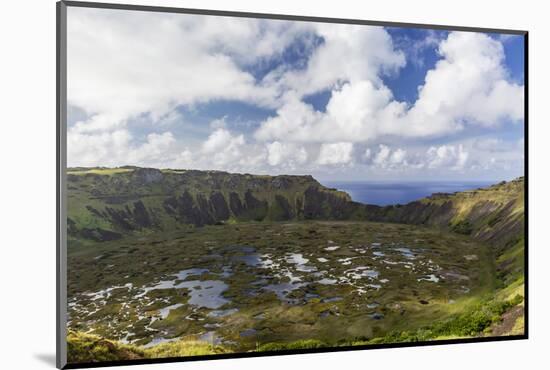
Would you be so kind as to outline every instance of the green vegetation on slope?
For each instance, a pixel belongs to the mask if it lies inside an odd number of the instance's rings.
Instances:
[[[391,332],[383,338],[379,338],[371,341],[368,343],[393,343],[404,342],[425,341],[438,339],[463,338],[478,336],[482,334],[494,324],[501,322],[501,316],[509,309],[523,302],[523,296],[517,295],[512,300],[506,301],[501,301],[493,297],[481,299],[479,303],[466,307],[466,311],[453,315],[445,320],[438,321],[434,324],[422,327],[414,331]]]
[[[493,246],[500,252],[519,241],[524,236],[524,179],[522,177],[509,182],[503,182],[486,188],[448,194],[439,193],[401,206],[390,206],[384,207],[366,206],[365,218],[372,221],[430,225],[467,235],[477,240],[483,241]]]
[[[180,357],[204,355],[223,353],[226,351],[224,348],[211,345],[205,342],[192,340],[180,340],[167,343],[163,343],[147,348],[139,346],[127,344],[123,344],[117,341],[108,340],[96,335],[73,331],[69,331],[67,338],[68,352],[68,363],[85,363],[128,360],[175,357]]]

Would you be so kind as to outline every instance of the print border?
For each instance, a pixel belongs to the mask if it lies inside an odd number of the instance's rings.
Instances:
[[[493,342],[528,339],[529,318],[528,257],[528,210],[529,206],[528,199],[528,155],[528,114],[528,31],[522,30],[410,23],[291,15],[228,11],[140,5],[71,1],[61,1],[56,3],[56,41],[56,73],[57,77],[56,92],[56,127],[57,131],[56,154],[56,172],[57,176],[56,197],[56,224],[57,230],[56,273],[56,366],[60,369],[70,369],[181,362],[224,359],[320,353],[377,349],[473,343]],[[88,363],[67,364],[66,326],[67,318],[67,263],[66,182],[67,146],[66,142],[67,118],[67,7],[74,7],[104,9],[220,16],[313,22],[428,29],[455,31],[493,33],[524,36],[524,193],[525,215],[524,219],[525,241],[524,261],[525,265],[525,292],[524,309],[525,329],[523,335],[424,341],[408,343],[392,343],[307,349],[286,350],[267,352],[249,352],[154,359],[111,361]]]

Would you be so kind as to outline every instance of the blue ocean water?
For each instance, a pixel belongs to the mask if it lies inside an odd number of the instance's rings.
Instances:
[[[451,182],[349,182],[327,181],[320,181],[325,186],[347,192],[351,196],[354,201],[367,204],[372,204],[381,206],[397,204],[405,204],[428,196],[434,193],[451,193],[461,191],[476,189],[482,187],[486,187],[496,183],[496,181],[486,182],[459,182],[455,181]]]

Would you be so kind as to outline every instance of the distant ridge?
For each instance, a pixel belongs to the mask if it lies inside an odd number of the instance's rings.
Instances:
[[[311,176],[284,175],[276,176],[228,173],[221,171],[212,171],[142,168],[132,166],[125,166],[116,168],[68,168],[69,209],[68,220],[70,236],[98,241],[115,239],[127,233],[149,230],[168,230],[185,225],[198,226],[253,221],[344,220],[359,220],[413,224],[434,226],[465,234],[502,248],[523,235],[524,205],[524,181],[522,177],[509,182],[501,182],[486,188],[454,193],[435,193],[428,197],[404,205],[384,206],[366,205],[352,201],[347,193],[323,186]]]

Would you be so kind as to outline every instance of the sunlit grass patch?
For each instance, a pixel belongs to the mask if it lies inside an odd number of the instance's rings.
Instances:
[[[73,170],[69,169],[66,174],[73,175],[84,175],[88,174],[103,175],[112,175],[122,173],[126,173],[134,171],[134,169],[126,168],[91,168],[93,169]]]
[[[193,356],[208,355],[227,352],[227,350],[220,346],[214,346],[206,342],[201,341],[179,340],[180,341],[168,342],[159,344],[146,349],[144,352],[146,357],[151,358],[181,357]]]
[[[206,342],[191,340],[180,340],[172,342],[163,343],[147,348],[141,346],[129,344],[124,344],[120,342],[106,339],[96,335],[73,331],[69,331],[67,338],[68,363],[82,363],[112,361],[141,359],[148,358],[163,358],[208,355],[227,352],[228,350],[218,346],[213,346]]]

